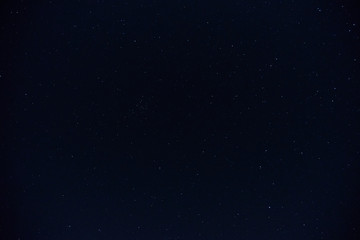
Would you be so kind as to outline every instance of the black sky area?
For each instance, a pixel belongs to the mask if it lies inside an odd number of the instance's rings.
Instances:
[[[0,240],[76,240],[80,239],[129,240],[242,240],[360,240],[360,8],[356,1],[316,0],[160,1],[151,0],[117,1],[113,0],[83,1],[14,1],[0,2]]]

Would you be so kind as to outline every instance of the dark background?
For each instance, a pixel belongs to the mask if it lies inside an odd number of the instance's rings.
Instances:
[[[276,0],[200,1],[54,1],[3,1],[0,5],[0,160],[0,239],[106,239],[255,239],[294,239],[360,239],[360,37],[359,9],[355,1]]]

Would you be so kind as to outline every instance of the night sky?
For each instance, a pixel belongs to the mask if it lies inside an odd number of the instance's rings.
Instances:
[[[329,0],[242,0],[174,1],[146,0],[30,1],[10,0],[0,2],[0,240],[90,240],[94,239],[115,240],[213,240],[310,240],[315,239],[360,240],[360,8],[355,1]]]

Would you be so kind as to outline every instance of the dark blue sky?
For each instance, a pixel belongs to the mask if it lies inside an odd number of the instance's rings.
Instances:
[[[360,96],[360,23],[356,1],[329,0],[325,1],[259,1],[90,1],[4,1],[0,5],[0,161],[0,239],[68,240],[77,239],[126,239],[247,240],[360,239]]]

